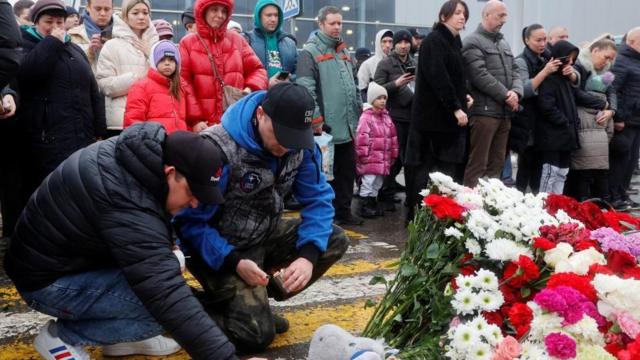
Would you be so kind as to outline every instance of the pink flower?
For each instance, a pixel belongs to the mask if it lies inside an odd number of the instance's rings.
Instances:
[[[545,289],[540,292],[534,297],[534,302],[541,307],[541,308],[550,312],[564,312],[567,308],[567,304],[562,296],[554,289]]]
[[[628,312],[624,311],[618,311],[614,314],[621,329],[625,334],[634,339],[640,334],[640,325]]]
[[[562,360],[575,358],[577,356],[576,347],[576,343],[574,339],[568,336],[561,333],[550,333],[545,339],[545,344],[547,352],[549,355],[557,358]]]
[[[456,316],[452,318],[449,324],[449,328],[454,328],[460,325],[462,322],[458,316]]]
[[[514,338],[508,335],[497,347],[496,351],[490,360],[512,360],[516,358],[521,354],[522,348],[519,342]]]

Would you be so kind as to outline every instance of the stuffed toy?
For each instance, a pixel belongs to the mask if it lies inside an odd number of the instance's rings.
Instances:
[[[338,326],[331,324],[320,326],[316,331],[311,341],[307,360],[385,360],[385,346],[383,342],[384,341],[361,337],[356,337]]]

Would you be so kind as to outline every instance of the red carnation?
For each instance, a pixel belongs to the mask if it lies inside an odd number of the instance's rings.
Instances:
[[[604,349],[612,355],[617,357],[618,353],[623,350],[625,349],[624,346],[618,343],[610,343],[605,345]]]
[[[623,274],[623,278],[627,279],[631,279],[640,280],[640,267],[636,267],[638,266],[635,267],[626,269]]]
[[[591,283],[591,278],[587,276],[582,276],[572,273],[556,273],[551,276],[547,284],[547,288],[554,288],[560,286],[566,286],[571,287],[578,291],[584,295],[591,301],[595,303],[597,300],[597,294],[595,289]]]
[[[516,337],[520,339],[529,332],[531,323],[533,319],[533,312],[526,304],[522,303],[516,303],[509,309],[508,316],[509,321],[513,327],[516,331]]]
[[[495,311],[493,312],[483,312],[482,315],[486,321],[490,324],[492,324],[496,325],[501,328],[502,328],[503,324],[504,321],[502,316],[499,311]]]
[[[520,255],[519,259],[514,262],[510,262],[505,268],[502,281],[508,282],[510,286],[518,289],[523,287],[530,282],[540,277],[539,269],[536,264],[528,256]]]
[[[533,248],[538,249],[545,251],[552,249],[556,247],[556,243],[553,242],[543,237],[535,237],[534,240]]]
[[[590,265],[588,274],[592,279],[597,274],[611,275],[615,275],[615,273],[608,267],[597,263]]]
[[[607,259],[607,263],[610,268],[616,273],[620,274],[624,273],[628,269],[636,268],[637,262],[635,257],[628,253],[616,250],[611,250],[608,254]]]
[[[599,247],[596,241],[590,240],[584,240],[577,242],[574,246],[574,250],[577,252],[589,249],[589,248],[593,248],[598,251],[601,252]]]
[[[434,215],[440,220],[448,220],[450,219],[458,222],[462,222],[464,220],[463,217],[464,208],[453,200],[447,197],[434,194],[429,194],[431,195],[426,196],[423,201],[425,205],[429,207]]]
[[[619,351],[616,356],[620,360],[635,360],[640,359],[640,338],[636,338],[635,341],[632,342],[628,344],[626,349],[624,350]]]

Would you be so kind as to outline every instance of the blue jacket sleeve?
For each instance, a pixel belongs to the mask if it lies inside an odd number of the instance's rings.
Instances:
[[[319,148],[316,146],[314,151],[305,150],[302,164],[301,164],[293,186],[293,193],[295,197],[303,206],[301,213],[302,221],[298,231],[298,241],[296,246],[298,250],[302,247],[308,244],[312,244],[321,252],[326,251],[328,240],[333,230],[332,222],[334,217],[334,209],[332,203],[335,196],[334,191],[327,182],[325,177],[321,170],[321,157]]]
[[[204,261],[213,269],[217,271],[223,265],[225,257],[234,250],[234,247],[228,243],[224,237],[220,235],[219,231],[207,223],[215,214],[220,206],[201,204],[196,208],[188,208],[182,211],[174,217],[173,222],[179,225],[179,234],[181,242],[189,251],[199,254]],[[229,170],[228,166],[224,166],[219,185],[223,193],[227,186]]]

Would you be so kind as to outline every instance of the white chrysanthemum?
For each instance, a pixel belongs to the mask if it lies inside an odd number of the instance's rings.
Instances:
[[[483,199],[481,195],[470,189],[466,189],[456,194],[454,198],[456,202],[460,204],[464,207],[468,209],[478,209],[482,208],[483,204]]]
[[[476,307],[483,311],[490,312],[497,311],[501,307],[504,302],[504,299],[502,293],[498,291],[482,291],[476,295]]]
[[[470,349],[472,345],[480,341],[479,332],[472,328],[472,327],[465,324],[461,324],[455,328],[455,331],[452,339],[451,346],[459,352],[465,352]]]
[[[459,289],[458,292],[465,290],[471,291],[474,286],[476,282],[475,276],[459,274],[456,278],[456,283]]]
[[[529,257],[533,257],[532,254],[531,249],[523,245],[517,243],[511,240],[499,238],[487,243],[485,247],[485,253],[490,259],[505,262],[518,260],[519,256],[524,255]]]
[[[522,352],[519,360],[549,360],[550,358],[546,352],[544,344],[540,343],[535,343],[527,341],[522,344]]]
[[[444,236],[453,237],[459,240],[460,239],[463,237],[463,233],[455,227],[452,226],[445,229],[444,234],[446,235]]]
[[[490,360],[492,353],[490,345],[482,342],[478,342],[473,345],[470,350],[468,354],[470,360]]]
[[[424,189],[419,192],[419,195],[424,198],[425,197],[429,195],[430,193],[430,189]]]
[[[481,335],[491,346],[495,347],[504,340],[501,329],[496,325],[492,324],[488,324],[485,328]]]
[[[573,248],[570,244],[562,242],[556,245],[556,247],[552,249],[545,251],[544,257],[544,261],[550,266],[555,268],[558,264],[562,262],[567,261],[569,257],[573,252]]]
[[[446,195],[454,195],[459,192],[461,192],[465,187],[459,184],[458,184],[449,176],[443,174],[439,172],[429,174],[432,184],[436,186],[439,192]]]
[[[476,316],[473,320],[468,323],[468,327],[469,326],[478,332],[478,334],[482,334],[488,326],[489,325],[485,318],[482,316]]]
[[[543,341],[545,337],[549,334],[553,332],[558,332],[562,329],[562,325],[563,319],[554,313],[546,313],[538,314],[534,310],[534,317],[531,323],[531,329],[529,335],[529,339]]]
[[[469,290],[462,289],[456,293],[451,303],[456,312],[461,315],[465,315],[472,314],[476,307],[475,294]]]
[[[476,271],[475,280],[475,287],[486,290],[494,291],[498,291],[499,283],[498,278],[495,273],[489,270],[484,269],[480,269]]]
[[[561,224],[562,223],[573,223],[578,224],[580,228],[585,228],[584,224],[580,221],[569,216],[564,210],[560,209],[561,210],[558,210],[555,216]]]
[[[617,358],[605,350],[602,346],[598,346],[578,343],[577,355],[576,360],[617,360]]]
[[[572,325],[566,326],[563,330],[567,332],[576,339],[577,343],[584,344],[603,346],[604,344],[604,338],[600,332],[599,332],[597,323],[592,317],[588,316],[583,316],[581,320],[576,323]]]
[[[482,251],[482,249],[480,245],[475,239],[471,238],[467,238],[465,241],[465,247],[469,253],[470,253],[474,256],[476,256],[481,255]]]

